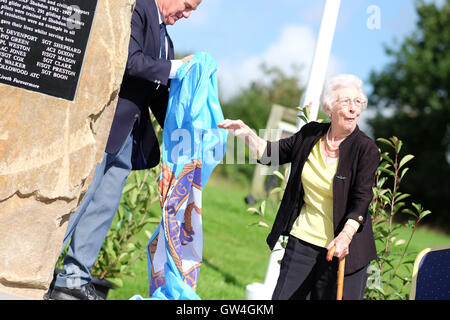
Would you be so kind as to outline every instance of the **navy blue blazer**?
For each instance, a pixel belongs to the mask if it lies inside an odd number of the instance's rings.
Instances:
[[[132,169],[139,170],[151,168],[159,164],[160,158],[159,144],[151,122],[148,107],[150,107],[159,124],[163,127],[168,102],[170,81],[169,76],[171,65],[170,60],[174,58],[174,50],[172,41],[168,35],[168,60],[159,58],[161,46],[160,40],[159,12],[154,0],[137,0],[131,23],[131,34],[129,46],[128,58],[119,94],[119,98],[106,147],[106,153],[115,153],[119,151],[128,135],[132,130],[133,136]]]

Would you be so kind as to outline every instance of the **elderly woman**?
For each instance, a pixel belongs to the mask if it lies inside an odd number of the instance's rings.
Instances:
[[[291,173],[273,227],[267,239],[268,245],[272,250],[281,235],[289,236],[276,287],[272,299],[336,299],[338,259],[346,257],[343,299],[352,300],[362,300],[367,279],[367,268],[371,260],[376,259],[376,250],[368,207],[373,196],[372,189],[374,174],[379,163],[380,156],[376,144],[358,128],[357,123],[361,113],[367,107],[367,99],[364,93],[361,80],[352,75],[339,75],[329,79],[325,85],[322,101],[324,110],[330,117],[332,123],[323,123],[311,122],[303,126],[300,131],[290,137],[274,142],[265,141],[257,136],[251,129],[240,120],[225,120],[218,126],[230,131],[235,135],[245,141],[254,155],[258,156],[258,162],[269,165],[277,162],[280,164],[291,163]],[[336,248],[332,262],[326,262],[327,249]]]

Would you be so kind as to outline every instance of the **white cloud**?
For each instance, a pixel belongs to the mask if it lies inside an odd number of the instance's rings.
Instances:
[[[260,65],[265,62],[269,67],[274,66],[279,67],[286,75],[292,75],[294,71],[291,66],[295,65],[301,67],[299,78],[306,84],[315,48],[316,40],[316,35],[310,27],[303,25],[290,25],[283,29],[278,39],[267,47],[260,55],[249,57],[240,62],[219,61],[219,77],[221,93],[222,98],[226,100],[238,93],[240,89],[246,88],[251,82],[260,79],[264,79],[264,75],[260,69]],[[344,64],[336,56],[331,56],[328,65],[328,73],[331,74],[337,73],[344,68]]]

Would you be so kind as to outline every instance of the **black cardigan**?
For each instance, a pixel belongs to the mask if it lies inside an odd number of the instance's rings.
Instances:
[[[368,208],[373,196],[372,188],[374,180],[374,176],[380,160],[380,154],[375,142],[362,132],[358,127],[339,145],[339,161],[336,174],[333,183],[333,212],[334,232],[336,237],[340,232],[349,218],[359,222],[360,226],[349,246],[349,254],[346,258],[345,274],[351,273],[365,266],[372,260],[377,258],[371,219],[368,213]],[[267,238],[268,245],[272,250],[281,235],[289,235],[293,225],[299,214],[304,202],[304,192],[301,181],[301,174],[304,164],[314,146],[327,131],[330,125],[312,122],[303,126],[301,130],[290,137],[274,142],[267,141],[267,146],[259,163],[267,165],[273,165],[291,163],[291,171],[281,203],[271,231]]]

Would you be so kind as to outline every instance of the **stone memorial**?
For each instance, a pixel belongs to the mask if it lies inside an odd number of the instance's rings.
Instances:
[[[76,208],[91,181],[96,164],[101,161],[114,114],[127,57],[130,32],[131,15],[134,8],[134,0],[0,0],[0,292],[26,298],[42,299],[50,284],[69,218]]]

